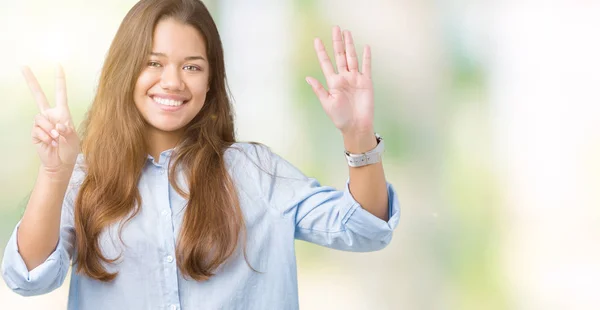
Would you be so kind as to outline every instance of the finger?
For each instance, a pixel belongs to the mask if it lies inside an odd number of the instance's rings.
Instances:
[[[41,112],[45,111],[46,109],[50,108],[47,99],[40,86],[37,80],[29,67],[25,66],[20,69],[27,83],[29,88],[33,95],[40,111]]]
[[[61,65],[58,63],[56,67],[56,73],[55,71],[56,80],[55,84],[56,90],[56,102],[57,106],[61,106],[65,108],[67,108],[66,82],[64,71]]]
[[[307,83],[311,86],[313,91],[317,96],[318,98],[322,103],[326,101],[330,95],[328,91],[323,87],[319,81],[311,77],[307,77],[306,79]]]
[[[79,145],[79,138],[76,131],[74,127],[70,126],[67,122],[67,124],[60,124],[60,123],[56,126],[61,136],[61,140],[62,138],[68,145],[78,147]]]
[[[357,55],[352,36],[351,32],[347,30],[344,31],[345,51],[346,49],[345,55],[347,62],[348,71],[353,72],[357,72],[358,70],[358,62]]]
[[[346,57],[346,52],[344,46],[344,42],[342,38],[341,30],[340,30],[339,26],[335,26],[332,30],[333,45],[335,57],[336,65],[337,63],[338,73],[347,72],[348,70],[347,62]]]
[[[38,144],[42,143],[48,145],[53,145],[52,141],[53,142],[56,142],[52,137],[41,128],[37,126],[33,128],[32,133],[32,140],[34,144]]]
[[[328,78],[335,74],[332,64],[323,44],[323,43],[318,37],[314,42],[314,47],[317,54],[317,56],[319,60],[320,66],[326,78]]]
[[[59,123],[60,124],[56,124],[56,129],[60,135],[66,138],[69,138],[75,131],[74,129],[67,125]]]
[[[55,126],[44,116],[40,114],[39,114],[35,116],[34,121],[35,126],[39,127],[40,128],[47,134],[51,136],[55,139],[58,138],[59,134],[58,131],[55,130]]]
[[[362,71],[363,75],[369,78],[371,78],[371,50],[369,45],[365,45],[363,51]]]
[[[64,125],[68,132],[72,132],[76,133],[76,129],[74,125],[72,125],[70,120],[67,120],[65,124]]]
[[[67,137],[71,134],[72,130],[68,127],[63,124],[58,123],[57,125],[56,123],[55,129],[60,135],[62,137],[66,139],[66,137]]]
[[[55,125],[55,127],[58,132],[62,135],[63,135],[68,133],[70,128],[69,128],[63,124],[59,123]]]

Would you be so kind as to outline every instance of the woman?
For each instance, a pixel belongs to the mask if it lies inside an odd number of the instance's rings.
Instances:
[[[236,142],[230,103],[227,93],[222,46],[216,26],[205,6],[198,0],[142,0],[133,7],[123,21],[110,48],[102,71],[96,96],[84,123],[81,143],[74,129],[67,103],[65,80],[61,67],[57,69],[56,107],[50,107],[33,74],[25,67],[24,74],[41,112],[36,116],[32,134],[42,164],[23,218],[17,225],[7,246],[2,264],[2,275],[9,287],[25,296],[48,293],[63,284],[71,260],[73,264],[68,309],[298,309],[294,238],[333,248],[351,251],[371,251],[381,249],[389,243],[399,218],[398,202],[393,189],[385,180],[380,159],[383,144],[373,131],[373,91],[370,73],[370,50],[365,48],[361,71],[350,33],[334,27],[333,36],[338,74],[334,70],[320,39],[315,41],[315,48],[328,84],[328,91],[314,78],[307,78],[324,109],[344,137],[350,176],[347,187],[342,191],[320,185],[262,145]]]

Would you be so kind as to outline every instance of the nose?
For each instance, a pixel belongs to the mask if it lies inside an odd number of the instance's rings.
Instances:
[[[164,90],[180,91],[184,90],[184,84],[179,71],[177,67],[173,66],[165,66],[162,73],[161,78],[160,84],[161,88],[166,89]]]

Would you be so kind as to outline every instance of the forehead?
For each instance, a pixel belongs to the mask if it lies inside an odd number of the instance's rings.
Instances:
[[[153,35],[152,48],[152,52],[164,53],[169,57],[182,57],[182,58],[190,56],[206,56],[206,43],[203,37],[197,29],[190,25],[182,23],[172,18],[162,19],[156,26]]]

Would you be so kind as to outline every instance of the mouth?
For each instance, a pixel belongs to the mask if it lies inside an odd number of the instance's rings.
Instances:
[[[189,101],[190,100],[181,100],[164,98],[156,96],[150,96],[151,99],[156,103],[163,106],[170,107],[178,107],[183,105]]]

